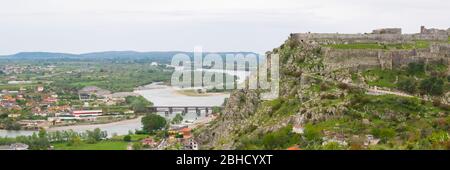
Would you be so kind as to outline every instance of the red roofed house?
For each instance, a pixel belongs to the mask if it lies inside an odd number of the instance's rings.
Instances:
[[[179,131],[183,134],[183,138],[190,138],[191,136],[191,129],[186,127],[184,128],[183,128]]]

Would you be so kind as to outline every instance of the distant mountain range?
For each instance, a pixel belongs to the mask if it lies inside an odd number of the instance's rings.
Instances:
[[[162,52],[158,51],[150,52],[123,51],[106,51],[104,52],[99,52],[80,54],[61,53],[43,52],[23,52],[11,55],[6,55],[0,56],[0,60],[14,60],[12,61],[21,60],[121,60],[144,61],[154,61],[162,63],[169,63],[174,55],[179,53],[183,53],[193,57],[193,52],[171,51],[166,51]],[[235,54],[240,53],[245,55],[250,54],[258,54],[251,52],[216,52],[224,57],[226,53],[227,54]],[[205,55],[211,52],[204,52],[204,56]]]

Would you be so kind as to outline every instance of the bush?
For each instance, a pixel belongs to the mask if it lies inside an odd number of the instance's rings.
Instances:
[[[313,142],[321,140],[321,132],[318,128],[314,127],[315,126],[311,124],[307,124],[304,129],[304,133],[303,136],[307,139],[305,140]]]
[[[127,135],[123,137],[123,140],[126,142],[130,142],[131,140],[131,136],[129,135]]]
[[[138,142],[134,142],[136,143],[133,143],[132,148],[134,150],[141,150],[143,147],[142,143]]]
[[[394,137],[396,134],[395,130],[388,128],[376,128],[372,129],[372,131],[373,135],[381,139],[385,142],[390,139]]]
[[[265,149],[284,149],[292,145],[299,143],[300,139],[300,136],[291,132],[292,126],[287,126],[277,131],[266,134],[262,139],[262,143]]]

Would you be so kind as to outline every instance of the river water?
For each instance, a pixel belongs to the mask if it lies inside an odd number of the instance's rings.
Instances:
[[[225,94],[219,93],[206,96],[188,96],[178,93],[176,88],[168,86],[156,84],[153,84],[145,86],[144,90],[138,90],[134,92],[141,95],[148,100],[154,103],[155,106],[219,106],[223,103],[225,98],[229,97],[229,94]],[[132,120],[128,120],[117,122],[105,124],[89,125],[80,125],[61,127],[57,127],[46,129],[50,132],[55,131],[62,131],[71,129],[77,132],[83,132],[87,130],[92,130],[96,128],[99,128],[104,131],[107,131],[108,135],[116,134],[119,135],[126,135],[130,131],[134,131],[137,129],[141,129],[142,127],[140,119],[134,119]],[[0,137],[8,137],[25,136],[32,135],[35,131],[25,131],[27,130],[14,131],[0,130]],[[205,114],[201,114],[201,116],[197,116],[195,111],[191,111],[184,116],[185,120],[195,121],[195,120],[203,118]],[[163,113],[157,113],[168,119],[174,118],[175,114],[167,115],[167,116]]]

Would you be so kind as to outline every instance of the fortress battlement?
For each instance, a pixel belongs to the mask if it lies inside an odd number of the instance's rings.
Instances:
[[[401,67],[413,62],[444,62],[450,64],[450,45],[449,41],[450,29],[445,30],[432,28],[428,29],[422,26],[419,33],[411,34],[402,34],[402,28],[386,28],[373,30],[371,33],[359,34],[320,33],[299,33],[291,34],[291,39],[306,43],[323,45],[322,51],[325,57],[324,62],[331,70],[343,68],[368,68],[372,67],[391,68]],[[417,47],[407,48],[380,48],[349,48],[333,48],[333,45],[346,44],[369,43],[376,43],[381,45],[415,44],[419,41],[425,41],[428,47],[415,48]]]
[[[446,30],[436,29],[434,28],[428,29],[422,26],[419,33],[411,34],[402,34],[402,28],[386,28],[373,30],[372,33],[356,34],[325,33],[295,33],[291,34],[291,37],[303,42],[312,41],[317,42],[322,44],[361,43],[406,43],[416,41],[427,41],[442,42],[447,41],[450,33],[450,28]]]

